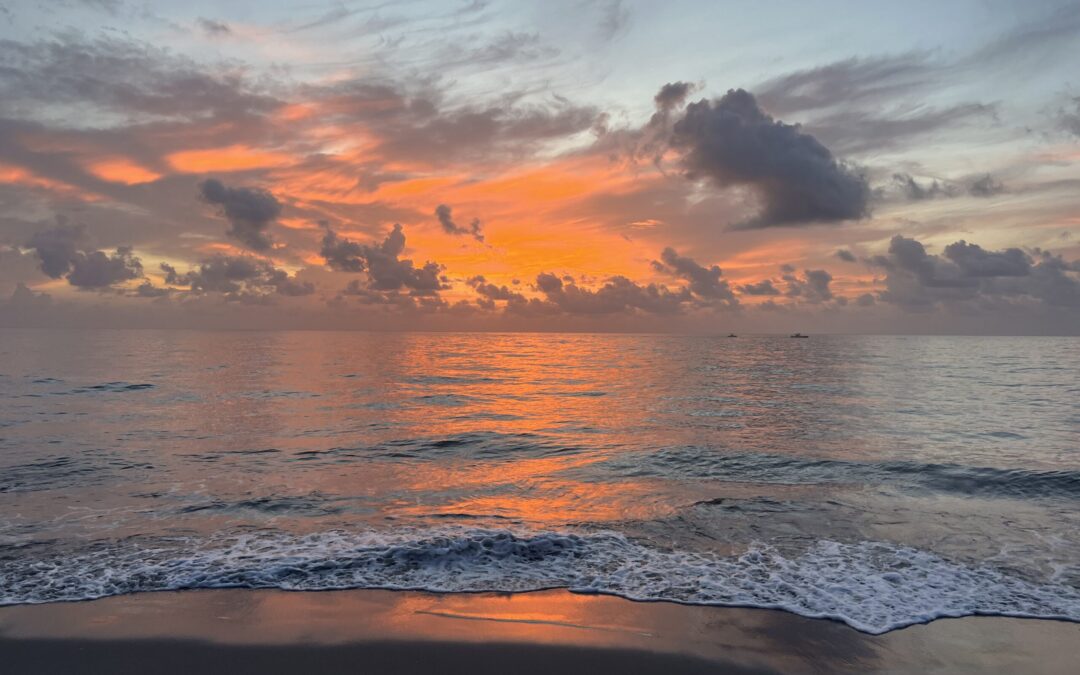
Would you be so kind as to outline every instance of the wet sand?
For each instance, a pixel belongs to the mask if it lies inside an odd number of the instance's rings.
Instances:
[[[97,601],[0,608],[0,664],[11,673],[177,673],[205,675],[252,673],[560,673],[843,673],[887,672],[894,673],[1074,673],[1080,660],[1080,624],[992,617],[949,619],[873,637],[832,621],[806,619],[779,611],[685,606],[666,603],[638,603],[612,597],[578,595],[557,591],[508,595],[365,591],[294,593],[278,591],[221,590],[157,593],[115,597]]]

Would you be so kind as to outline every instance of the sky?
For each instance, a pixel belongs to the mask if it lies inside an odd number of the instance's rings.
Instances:
[[[1080,334],[1080,2],[981,0],[942,2],[501,2],[484,0],[365,2],[276,1],[0,0],[0,326],[537,331]]]

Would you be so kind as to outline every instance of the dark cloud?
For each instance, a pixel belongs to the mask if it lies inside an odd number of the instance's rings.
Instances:
[[[943,256],[928,253],[921,242],[898,235],[891,240],[887,255],[874,257],[868,262],[886,271],[885,288],[879,299],[912,310],[927,310],[943,304],[990,304],[1003,301],[1032,302],[1072,308],[1080,307],[1080,281],[1077,277],[1080,267],[1046,251],[1037,250],[1031,255],[1015,248],[998,251],[988,251],[962,240],[947,246]]]
[[[899,172],[892,175],[892,185],[902,198],[911,201],[920,201],[941,198],[955,198],[966,194],[975,197],[990,197],[1004,192],[1004,186],[989,174],[978,175],[955,181],[936,178],[921,182],[909,173]]]
[[[266,232],[272,222],[280,215],[282,208],[280,202],[269,192],[260,188],[230,188],[217,179],[208,179],[199,184],[200,196],[206,203],[220,207],[221,213],[231,224],[226,233],[246,247],[256,251],[265,251],[272,247],[272,240]]]
[[[234,64],[209,66],[178,56],[164,49],[121,37],[101,37],[88,41],[81,34],[72,32],[31,43],[0,39],[0,112],[15,119],[38,119],[43,110],[64,108],[64,118],[73,126],[84,124],[96,126],[118,121],[129,122],[142,116],[151,119],[193,119],[211,117],[224,118],[264,112],[280,105],[275,98],[255,87]]]
[[[529,305],[529,300],[525,295],[511,289],[505,285],[499,286],[489,282],[481,274],[468,279],[466,283],[473,288],[480,297],[477,302],[480,307],[487,310],[495,310],[497,301],[503,301],[507,303],[508,311],[519,310],[519,313]]]
[[[781,294],[781,291],[775,287],[772,280],[766,279],[756,283],[742,285],[738,287],[739,292],[746,295],[757,296],[777,296]]]
[[[905,173],[895,173],[892,178],[894,183],[902,192],[907,199],[914,201],[926,200],[941,197],[952,197],[958,194],[956,186],[934,179],[925,184],[921,184],[912,175]]]
[[[1031,260],[1027,254],[1018,248],[1012,248],[996,252],[987,251],[975,244],[970,244],[963,240],[947,245],[944,251],[945,257],[957,264],[966,277],[1028,276],[1031,270]]]
[[[363,244],[341,237],[328,228],[322,242],[322,255],[332,269],[351,272],[366,272],[368,277],[366,291],[379,292],[394,292],[403,291],[414,296],[434,296],[448,287],[443,275],[443,266],[430,261],[419,267],[415,266],[412,260],[398,257],[404,252],[406,239],[400,224],[396,224],[380,244]]]
[[[796,126],[777,121],[761,110],[753,96],[742,89],[730,91],[717,101],[702,100],[688,105],[683,116],[672,127],[671,146],[682,153],[682,164],[690,177],[708,177],[721,186],[746,185],[754,187],[761,198],[762,208],[757,217],[740,225],[744,229],[798,225],[859,219],[868,216],[870,190],[864,178],[834,157],[826,147]]]
[[[680,256],[673,248],[669,247],[662,250],[660,261],[653,261],[652,265],[656,271],[689,281],[689,290],[696,296],[708,302],[716,302],[733,306],[739,304],[727,281],[722,279],[722,269],[715,265],[707,268],[688,257]]]
[[[335,232],[327,227],[322,242],[320,254],[331,269],[338,271],[359,273],[366,269],[366,246],[354,241],[339,237]]]
[[[836,251],[835,256],[841,260],[847,262],[856,262],[857,258],[851,251],[844,249],[840,249]]]
[[[133,255],[130,247],[120,247],[111,253],[95,250],[84,250],[85,232],[83,226],[70,226],[62,224],[54,228],[37,232],[31,238],[26,246],[34,251],[40,262],[40,270],[52,279],[64,277],[71,285],[81,289],[104,290],[116,284],[143,277],[141,261]]]
[[[643,312],[649,314],[675,314],[681,312],[686,304],[694,298],[688,288],[674,290],[662,285],[652,284],[642,286],[623,276],[616,276],[609,279],[601,286],[594,290],[580,286],[572,279],[567,280],[550,273],[541,273],[536,278],[535,286],[550,306],[565,314],[576,315],[601,315],[631,312]]]
[[[232,33],[230,27],[225,23],[215,20],[200,17],[195,21],[199,28],[207,35],[211,37],[221,37]]]
[[[659,91],[654,97],[654,102],[659,112],[667,112],[682,107],[690,93],[694,92],[695,86],[691,83],[679,81],[663,85]]]
[[[313,294],[316,288],[309,282],[302,282],[284,270],[275,267],[270,261],[250,255],[231,256],[227,255],[218,255],[200,262],[195,268],[180,274],[172,265],[162,264],[161,269],[166,274],[165,282],[170,286],[184,287],[194,293],[220,293],[230,300],[257,301],[274,294],[286,296],[300,296]]]
[[[798,277],[790,268],[790,266],[782,269],[783,273],[782,277],[787,286],[784,295],[802,302],[817,304],[835,299],[830,287],[832,279],[831,274],[825,270],[804,270],[802,277]]]
[[[981,197],[988,197],[993,196],[1005,191],[1004,185],[996,180],[989,174],[986,174],[973,180],[968,187],[968,191],[972,196]]]
[[[474,218],[467,227],[460,226],[453,221],[451,207],[445,204],[439,204],[435,210],[435,215],[445,232],[454,235],[468,235],[480,242],[484,242],[484,236],[481,230],[481,224],[479,219]]]

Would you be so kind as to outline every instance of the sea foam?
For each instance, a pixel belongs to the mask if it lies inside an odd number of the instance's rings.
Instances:
[[[98,543],[78,551],[52,551],[48,544],[0,546],[0,605],[83,600],[128,593],[201,588],[264,588],[310,590],[374,588],[456,592],[519,592],[562,587],[573,592],[611,594],[635,600],[781,609],[807,617],[835,619],[863,632],[876,634],[943,617],[995,615],[1080,621],[1080,591],[1072,586],[1038,582],[987,564],[967,564],[924,551],[888,543],[819,541],[801,553],[785,555],[769,545],[754,544],[736,557],[658,548],[613,532],[520,532],[449,527],[378,532],[331,531],[300,536],[268,531],[221,535],[208,539],[150,538]]]

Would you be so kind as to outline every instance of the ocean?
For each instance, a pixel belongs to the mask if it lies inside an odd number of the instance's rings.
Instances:
[[[863,632],[880,633],[941,617],[996,615],[1080,620],[1080,340],[1073,338],[817,336],[797,341],[784,336],[676,336],[650,335],[0,330],[0,605],[70,601],[147,591],[206,588],[348,589],[361,588],[515,592],[555,588],[648,601],[769,608],[842,621]]]

